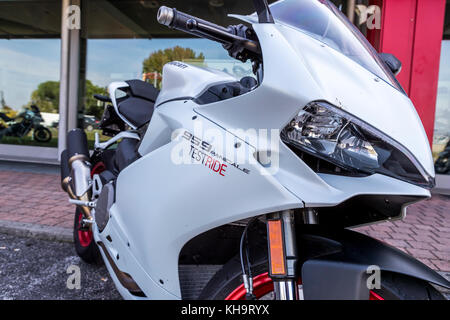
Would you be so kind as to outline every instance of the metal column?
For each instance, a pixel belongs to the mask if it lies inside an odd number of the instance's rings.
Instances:
[[[355,14],[355,10],[356,0],[347,0],[347,16],[349,20],[353,23],[354,21]]]
[[[58,150],[59,158],[61,153],[66,147],[66,133],[70,130],[77,127],[78,105],[80,57],[80,29],[69,29],[68,24],[69,10],[70,5],[80,5],[80,0],[62,0],[61,39],[61,59],[59,109]]]
[[[67,116],[68,94],[68,70],[69,48],[69,31],[66,24],[67,20],[66,20],[69,4],[69,0],[62,0],[61,25],[61,46],[60,69],[60,81],[59,104],[59,112],[58,145],[58,160],[60,160],[60,156],[63,150],[66,149]]]
[[[70,38],[69,63],[69,70],[68,85],[69,83],[68,102],[67,127],[68,131],[72,129],[77,128],[78,112],[79,90],[80,57],[80,29],[73,29],[69,30]],[[70,4],[80,6],[80,0],[72,0]]]

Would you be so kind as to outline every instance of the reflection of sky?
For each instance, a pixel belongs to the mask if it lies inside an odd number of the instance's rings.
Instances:
[[[448,40],[442,42],[442,46],[440,64],[438,91],[436,109],[435,134],[435,140],[440,138],[444,135],[450,134],[450,41]]]
[[[0,91],[4,92],[6,104],[18,110],[29,101],[31,96],[32,91],[36,89],[38,84],[45,81],[52,80],[58,81],[60,69],[60,40],[56,39],[38,40],[39,39],[21,40],[2,40],[0,42]]]
[[[155,39],[151,40],[145,39],[120,39],[115,40],[88,40],[87,67],[87,79],[90,79],[95,84],[105,86],[114,81],[124,80],[132,78],[141,78],[143,60],[149,56],[151,52],[178,45],[182,47],[188,47],[194,50],[197,54],[201,52],[205,55],[206,59],[229,59],[227,53],[220,45],[204,39]]]
[[[87,78],[97,85],[106,86],[113,81],[124,80],[134,78],[141,78],[143,60],[148,57],[150,53],[157,50],[176,46],[189,47],[197,53],[203,52],[206,59],[235,61],[228,57],[227,53],[219,44],[203,39],[118,39],[114,40],[88,40],[87,59]],[[60,39],[29,39],[25,40],[0,40],[0,91],[4,92],[6,104],[18,110],[30,101],[32,91],[36,89],[39,83],[50,80],[58,81],[60,74]]]

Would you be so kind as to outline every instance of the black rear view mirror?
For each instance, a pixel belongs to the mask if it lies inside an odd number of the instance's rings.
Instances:
[[[386,53],[380,53],[379,55],[380,57],[383,61],[394,74],[394,75],[398,75],[400,72],[402,68],[402,64],[401,61],[392,54]]]

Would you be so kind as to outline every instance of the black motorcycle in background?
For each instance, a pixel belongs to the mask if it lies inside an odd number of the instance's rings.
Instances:
[[[441,174],[450,174],[450,139],[444,150],[440,153],[438,158],[435,163],[435,169],[436,173]]]
[[[6,115],[0,112],[0,116],[6,123],[8,127],[0,128],[0,140],[5,136],[9,136],[21,138],[29,134],[30,131],[33,130],[33,140],[40,142],[48,142],[52,139],[52,134],[50,130],[42,125],[40,124],[44,121],[40,112],[39,108],[35,105],[31,105],[30,108],[21,113],[15,118],[10,118]]]

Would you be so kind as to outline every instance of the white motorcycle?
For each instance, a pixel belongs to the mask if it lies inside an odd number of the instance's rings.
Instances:
[[[392,55],[378,55],[361,34],[333,4],[325,0],[283,0],[268,6],[266,0],[254,0],[256,13],[247,16],[231,15],[245,23],[225,28],[168,7],[160,7],[156,20],[163,25],[221,43],[233,58],[251,62],[255,76],[237,80],[228,74],[175,61],[164,65],[161,93],[149,84],[138,80],[112,83],[109,87],[110,97],[97,97],[108,104],[100,126],[114,138],[102,143],[96,138],[94,152],[89,152],[84,131],[77,129],[68,133],[68,149],[62,153],[62,185],[76,206],[74,237],[77,252],[87,262],[104,261],[119,292],[126,299],[388,299],[443,299],[432,284],[450,288],[450,283],[425,265],[401,251],[347,228],[404,218],[408,204],[429,198],[434,182],[433,161],[427,137],[413,105],[395,78],[402,64]]]

